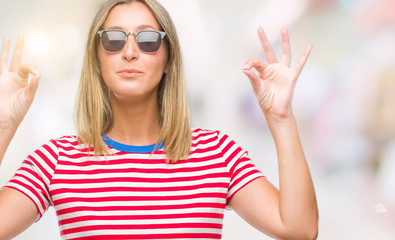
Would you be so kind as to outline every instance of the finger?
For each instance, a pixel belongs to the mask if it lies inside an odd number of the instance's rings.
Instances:
[[[0,56],[0,74],[5,72],[8,71],[8,55],[10,44],[10,40],[7,36],[3,41],[2,48]]]
[[[247,69],[243,69],[243,73],[246,74],[249,79],[255,93],[258,93],[260,88],[260,80],[255,73],[251,70]]]
[[[10,68],[10,72],[16,72],[21,64],[23,50],[24,42],[24,38],[23,36],[19,36],[17,41],[15,49],[11,62]]]
[[[291,57],[292,57],[290,45],[289,37],[288,33],[286,29],[283,29],[281,32],[282,39],[283,53],[281,60],[281,62],[285,64],[285,65],[289,67],[291,63]]]
[[[42,76],[40,75],[34,75],[31,80],[28,86],[27,87],[25,94],[26,100],[29,103],[31,103],[33,100],[37,90],[40,77]]]
[[[311,52],[313,46],[312,45],[308,45],[310,46],[307,46],[303,54],[294,68],[297,74],[297,76],[299,76]]]
[[[266,59],[269,64],[272,63],[277,63],[278,61],[273,49],[262,27],[259,27],[258,31],[258,35],[260,39],[262,47],[263,47],[265,53]]]
[[[266,65],[259,59],[254,59],[247,61],[245,64],[243,69],[251,70],[249,69],[254,68],[259,72],[263,72],[266,67]]]
[[[29,73],[35,76],[40,75],[38,71],[34,65],[30,64],[24,64],[20,66],[18,70],[18,76],[24,80],[25,81],[29,80],[28,79]]]

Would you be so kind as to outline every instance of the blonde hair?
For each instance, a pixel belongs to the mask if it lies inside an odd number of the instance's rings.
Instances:
[[[164,41],[168,49],[168,69],[167,74],[164,74],[159,84],[158,91],[158,100],[160,131],[159,141],[163,143],[167,164],[170,160],[174,163],[181,159],[186,159],[190,153],[191,145],[191,132],[190,119],[184,78],[182,58],[179,43],[174,24],[164,7],[154,0],[108,0],[101,8],[94,19],[89,32],[84,60],[77,96],[75,112],[75,126],[80,144],[84,144],[93,149],[95,155],[106,155],[110,153],[108,146],[104,142],[101,135],[110,131],[113,125],[113,114],[110,102],[109,90],[103,80],[100,68],[97,50],[101,41],[96,33],[103,28],[102,27],[108,15],[112,8],[119,4],[125,4],[135,2],[140,2],[146,5],[151,11],[161,27],[167,34]]]

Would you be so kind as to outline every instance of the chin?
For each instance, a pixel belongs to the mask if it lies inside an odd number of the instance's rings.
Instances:
[[[120,91],[112,92],[112,97],[113,97],[120,101],[135,102],[142,102],[152,98],[155,98],[156,101],[156,92],[154,91],[143,91],[135,89],[129,89],[125,88]]]

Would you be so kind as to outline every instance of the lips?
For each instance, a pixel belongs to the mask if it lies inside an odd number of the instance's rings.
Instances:
[[[136,69],[123,69],[120,71],[118,71],[118,74],[121,76],[129,78],[141,76],[144,73]]]

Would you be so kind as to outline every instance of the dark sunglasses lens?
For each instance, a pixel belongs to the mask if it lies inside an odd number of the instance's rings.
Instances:
[[[101,38],[103,48],[107,51],[110,52],[117,52],[122,50],[124,46],[126,41],[125,34],[121,32],[113,31],[102,32],[102,40]]]
[[[140,49],[145,52],[152,53],[158,51],[161,45],[161,36],[159,33],[155,32],[140,32],[137,37],[137,41]]]

